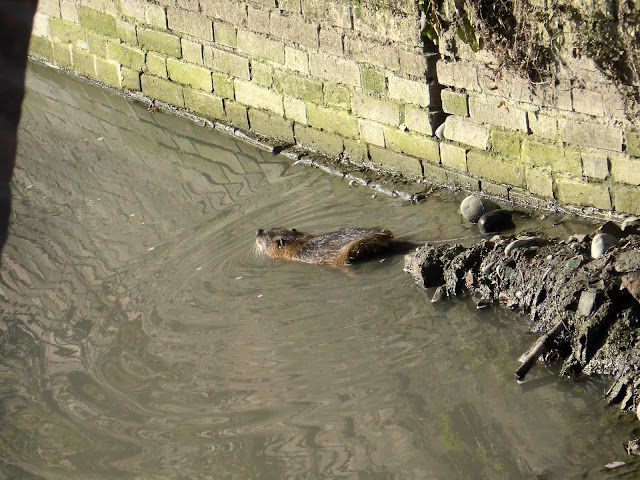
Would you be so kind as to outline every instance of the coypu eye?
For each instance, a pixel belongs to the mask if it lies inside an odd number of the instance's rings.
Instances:
[[[256,236],[262,235],[264,232],[264,230],[262,229],[258,229],[257,234],[256,232]]]
[[[298,231],[294,228],[292,228],[291,230],[292,232],[296,232]]]

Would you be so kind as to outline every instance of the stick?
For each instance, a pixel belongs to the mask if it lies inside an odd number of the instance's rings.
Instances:
[[[531,348],[524,354],[521,357],[522,364],[515,373],[516,379],[520,381],[523,379],[539,357],[548,351],[553,341],[561,332],[564,326],[563,322],[559,321],[551,330],[537,340]]]

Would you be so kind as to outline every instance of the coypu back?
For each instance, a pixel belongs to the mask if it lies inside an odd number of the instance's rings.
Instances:
[[[379,251],[389,246],[393,238],[393,234],[390,230],[383,227],[376,227],[372,228],[345,228],[337,231],[320,234],[300,232],[294,229],[277,228],[269,229],[259,229],[256,235],[256,246],[259,251],[269,257],[293,260],[309,263],[342,266],[347,264],[351,261]]]

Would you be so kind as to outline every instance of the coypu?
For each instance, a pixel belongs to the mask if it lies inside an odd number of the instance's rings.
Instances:
[[[382,227],[372,228],[344,228],[337,231],[320,234],[305,233],[292,229],[281,228],[259,229],[256,235],[256,245],[259,252],[273,258],[280,258],[316,264],[324,264],[336,266],[343,266],[354,260],[363,256],[376,253],[390,246],[393,239],[393,234],[389,229]]]

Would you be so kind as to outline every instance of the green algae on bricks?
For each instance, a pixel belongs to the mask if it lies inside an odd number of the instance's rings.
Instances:
[[[109,14],[88,7],[84,5],[78,5],[77,8],[79,21],[81,25],[97,32],[103,35],[113,38],[118,38],[118,35],[116,27],[116,18]]]
[[[181,58],[181,46],[180,37],[166,33],[144,28],[138,28],[138,42],[144,49],[151,50],[178,58]]]
[[[145,73],[141,77],[141,84],[143,93],[149,97],[155,99],[165,102],[176,107],[184,108],[183,88],[170,81],[149,75]]]
[[[112,40],[107,43],[107,57],[118,62],[122,65],[133,70],[137,70],[141,71],[143,69],[145,62],[145,53],[140,50],[126,46],[115,41]]]
[[[79,25],[63,20],[52,17],[49,20],[49,30],[51,37],[54,42],[64,43],[76,45],[86,45],[86,30]]]
[[[154,76],[164,78],[164,79],[168,78],[166,63],[166,58],[163,56],[153,52],[148,52],[146,55],[146,66],[148,73]]]
[[[107,85],[120,89],[122,86],[122,79],[120,70],[120,66],[117,62],[97,57],[96,58],[95,62],[96,78],[97,80]]]
[[[610,210],[612,206],[609,189],[607,185],[599,183],[587,183],[580,179],[566,178],[556,178],[557,200],[564,204],[571,204],[585,206],[591,206],[605,210]]]
[[[176,82],[207,92],[212,92],[212,78],[211,73],[209,70],[199,66],[186,63],[172,58],[167,58],[167,72],[170,79]]]
[[[468,98],[467,94],[463,93],[454,92],[450,90],[441,90],[441,98],[442,110],[446,113],[465,117],[469,115],[468,104]]]
[[[225,114],[223,100],[219,97],[212,94],[189,88],[184,88],[183,93],[185,105],[185,108],[205,117],[211,119],[220,120],[225,118]]]
[[[323,107],[309,103],[306,108],[307,114],[307,118],[309,125],[329,132],[336,133],[345,137],[355,138],[359,138],[359,130],[358,119],[344,111]]]

